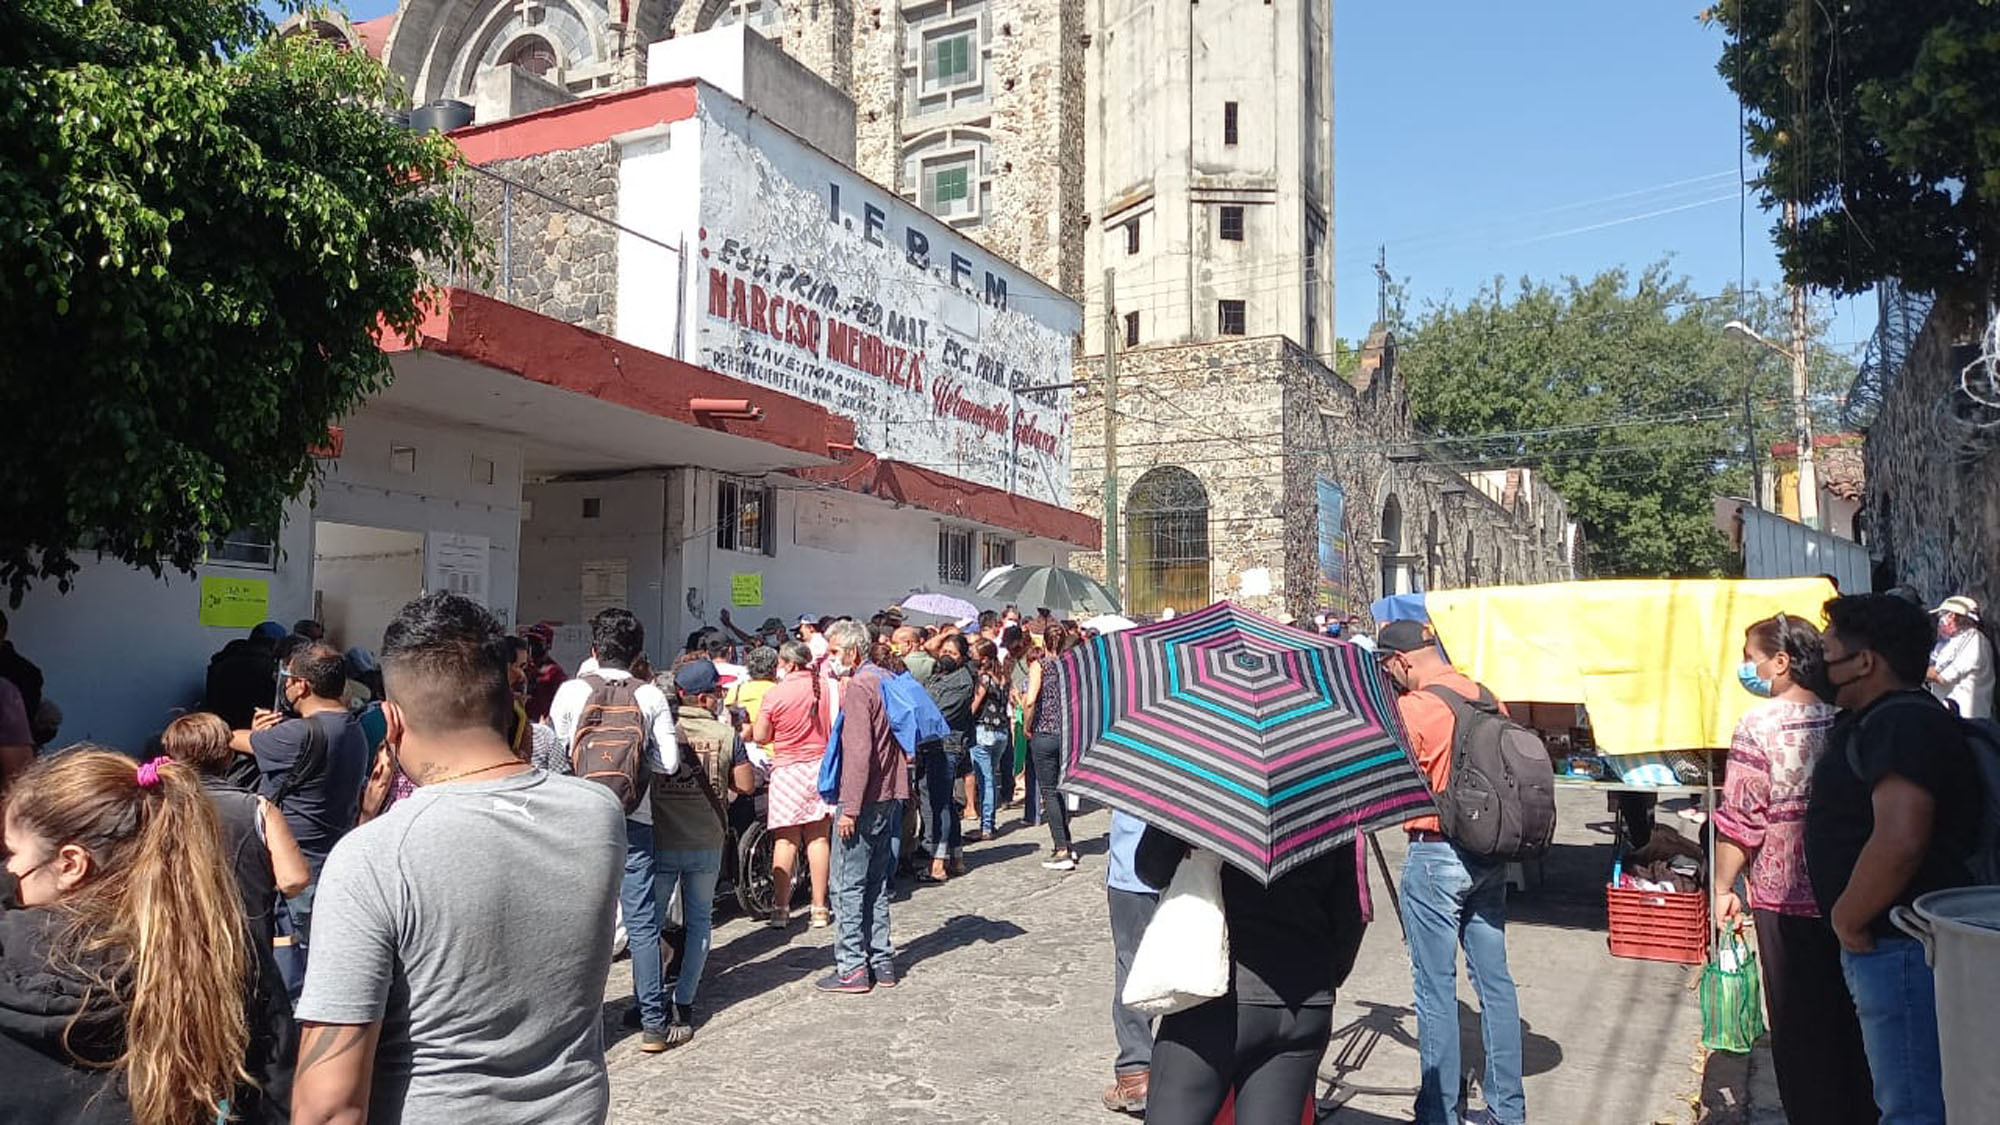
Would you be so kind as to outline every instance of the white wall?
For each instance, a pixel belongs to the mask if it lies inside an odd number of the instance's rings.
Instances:
[[[679,597],[679,543],[663,536],[667,509],[667,478],[657,475],[637,479],[531,484],[522,490],[531,512],[522,525],[518,620],[524,623],[546,621],[564,625],[584,624],[599,605],[585,608],[584,571],[594,567],[599,574],[623,564],[626,587],[624,606],[637,614],[647,633],[647,652],[657,657],[678,652],[681,638],[667,628],[666,603]],[[586,519],[583,512],[585,499],[597,500],[600,516]]]
[[[384,631],[404,604],[423,591],[425,539],[423,534],[320,521],[314,527],[313,587],[328,641],[343,650],[356,646],[379,652]]]
[[[46,677],[45,695],[65,712],[58,745],[87,739],[136,753],[172,716],[173,710],[196,702],[202,693],[208,661],[226,642],[248,634],[248,628],[209,628],[199,624],[201,574],[269,581],[268,618],[288,625],[310,613],[311,519],[303,506],[294,505],[280,534],[281,559],[275,570],[233,565],[202,566],[193,578],[172,573],[163,580],[111,561],[84,563],[69,594],[60,594],[52,583],[34,590],[18,609],[9,611],[10,635],[19,651],[42,668]]]
[[[686,265],[684,288],[680,254],[661,245],[687,246],[689,255],[698,254],[701,121],[691,118],[624,140],[619,168],[619,220],[626,229],[619,233],[617,320],[615,334],[621,339],[667,356],[689,359],[694,331],[692,320],[700,310],[692,295],[700,291],[699,257],[692,257]]]
[[[511,626],[517,591],[522,463],[521,451],[506,438],[371,415],[365,411],[346,422],[343,453],[320,488],[314,514],[319,520],[418,533],[446,532],[486,537],[490,543],[487,604]],[[415,473],[398,473],[392,466],[392,447],[415,447]],[[493,484],[473,480],[475,458],[493,463]],[[379,647],[379,636],[364,647]]]

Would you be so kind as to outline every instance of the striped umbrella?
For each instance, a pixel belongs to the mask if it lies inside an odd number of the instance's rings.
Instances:
[[[1123,809],[1268,881],[1363,832],[1432,810],[1430,790],[1412,757],[1388,687],[1371,654],[1347,643],[1289,628],[1226,602],[1174,620],[1092,639],[1059,662],[1069,755],[1062,789]]]

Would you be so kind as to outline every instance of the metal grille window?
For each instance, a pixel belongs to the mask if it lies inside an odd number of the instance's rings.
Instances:
[[[1238,144],[1239,137],[1238,118],[1238,102],[1231,101],[1224,103],[1223,128],[1223,140],[1225,145],[1233,146]]]
[[[1246,335],[1246,317],[1245,302],[1241,300],[1223,300],[1218,302],[1218,332],[1223,335]]]
[[[954,163],[930,165],[924,171],[923,204],[927,211],[940,216],[950,216],[970,210],[970,185],[971,163],[968,158]]]
[[[1244,230],[1244,207],[1235,205],[1226,205],[1219,208],[1219,236],[1222,240],[1243,241],[1245,237]]]
[[[775,511],[775,490],[750,482],[724,478],[717,482],[717,521],[716,544],[719,549],[769,555],[776,554],[772,524]]]
[[[981,576],[998,567],[1014,565],[1015,561],[1016,540],[994,536],[984,536],[981,541]]]
[[[1163,465],[1144,474],[1131,490],[1127,502],[1126,528],[1128,563],[1127,611],[1152,616],[1169,607],[1182,611],[1206,606],[1211,600],[1208,496],[1198,479],[1186,469]]]
[[[1126,314],[1124,318],[1124,342],[1127,347],[1137,347],[1140,340],[1140,313],[1135,311]]]
[[[940,526],[938,534],[938,576],[940,584],[970,586],[975,577],[972,572],[975,533],[969,529]]]
[[[207,560],[210,564],[226,564],[260,569],[275,570],[277,561],[276,535],[267,528],[241,528],[232,531],[211,545]]]

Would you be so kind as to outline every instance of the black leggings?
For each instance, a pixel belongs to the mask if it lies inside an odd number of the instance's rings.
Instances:
[[[1053,733],[1035,733],[1030,740],[1030,749],[1041,806],[1040,812],[1049,827],[1053,851],[1067,852],[1072,841],[1068,831],[1068,815],[1063,796],[1058,791],[1061,775],[1063,749],[1061,737]]]
[[[1331,1038],[1331,1007],[1289,1008],[1240,1002],[1231,994],[1164,1018],[1159,1025],[1152,1056],[1147,1125],[1211,1125],[1232,1089],[1236,1092],[1235,1119],[1240,1125],[1298,1125],[1307,1099],[1313,1095],[1319,1064]]]

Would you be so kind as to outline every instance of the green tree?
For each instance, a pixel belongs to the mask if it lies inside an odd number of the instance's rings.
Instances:
[[[254,0],[8,0],[0,5],[0,336],[0,412],[9,422],[0,451],[0,575],[16,604],[34,582],[52,577],[66,590],[80,552],[94,551],[158,573],[194,568],[210,543],[236,527],[277,527],[284,504],[314,482],[311,448],[326,441],[329,423],[385,384],[391,374],[375,334],[413,328],[429,291],[425,262],[459,260],[475,251],[473,224],[441,188],[458,168],[455,149],[443,138],[413,134],[381,111],[403,97],[393,77],[374,61],[305,36],[280,39]]]
[[[1994,257],[2000,253],[2000,44],[2000,4],[1987,0],[1847,0],[1835,5],[1797,0],[1725,0],[1704,14],[1731,33],[1718,69],[1749,110],[1748,144],[1767,164],[1760,183],[1767,204],[1798,203],[1803,217],[1796,234],[1781,227],[1776,234],[1788,275],[1799,282],[1853,294],[1891,277],[1913,291],[2000,296]]]
[[[1591,572],[1607,575],[1720,575],[1739,568],[1712,521],[1715,497],[1749,495],[1750,428],[1763,448],[1792,434],[1788,367],[1774,356],[1722,335],[1725,322],[1740,317],[1771,338],[1784,339],[1783,307],[1777,299],[1754,293],[1703,297],[1657,264],[1635,276],[1621,269],[1553,284],[1523,279],[1511,290],[1497,278],[1461,307],[1432,306],[1403,331],[1400,361],[1417,425],[1440,439],[1438,457],[1465,471],[1520,466],[1534,469],[1562,493],[1585,533]],[[1815,412],[1830,421],[1854,372],[1848,361],[1816,352]]]

